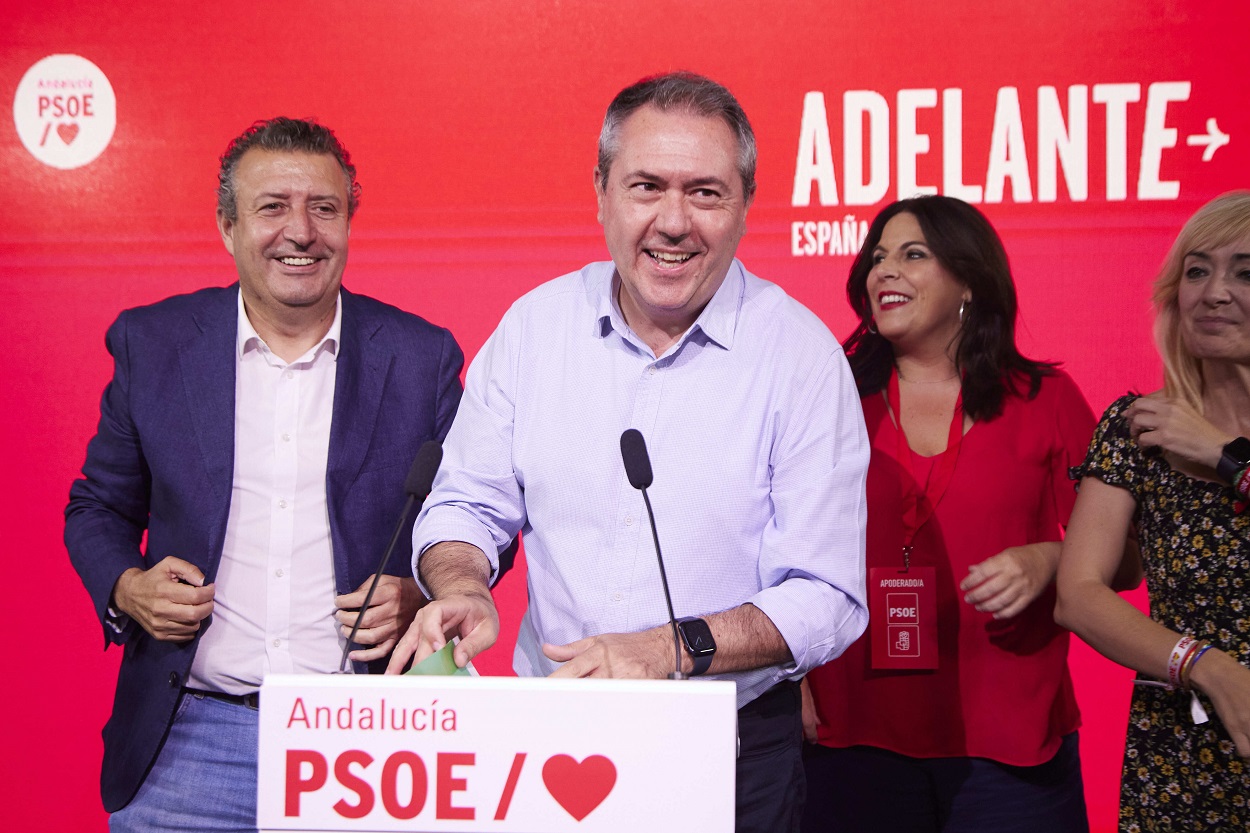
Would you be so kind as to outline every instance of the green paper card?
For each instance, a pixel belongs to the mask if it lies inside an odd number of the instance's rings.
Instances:
[[[474,672],[470,670],[471,664],[464,668],[457,667],[453,658],[454,642],[448,642],[445,646],[408,671],[405,675],[430,676],[475,676]]]

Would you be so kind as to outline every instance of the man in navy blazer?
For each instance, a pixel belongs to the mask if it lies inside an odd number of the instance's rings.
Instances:
[[[341,289],[350,222],[360,195],[350,157],[329,129],[311,122],[281,118],[258,123],[232,142],[221,161],[217,216],[221,238],[236,262],[239,284],[199,291],[121,313],[105,339],[116,368],[102,398],[100,423],[66,511],[66,545],[102,623],[106,643],[124,646],[113,711],[103,733],[102,798],[113,830],[255,830],[256,690],[266,672],[333,672],[370,578],[404,504],[404,478],[422,442],[445,437],[459,401],[462,353],[449,332],[393,307]],[[400,551],[362,620],[352,669],[377,671],[424,600],[410,574],[410,552]]]

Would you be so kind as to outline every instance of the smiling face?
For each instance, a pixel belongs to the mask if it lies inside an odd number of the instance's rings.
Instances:
[[[604,227],[607,245],[620,279],[620,305],[628,324],[655,349],[654,334],[667,334],[669,343],[692,324],[724,280],[744,231],[748,204],[738,166],[739,149],[734,133],[723,120],[645,105],[630,115],[619,127],[618,151],[603,181],[597,183],[598,219]]]
[[[1188,351],[1197,359],[1230,361],[1241,364],[1250,364],[1250,237],[1226,245],[1188,252],[1184,258],[1177,299],[1181,336]]]
[[[953,356],[960,330],[960,305],[972,299],[970,291],[940,264],[930,248],[915,216],[904,212],[894,216],[886,223],[879,242],[873,252],[873,266],[867,278],[867,292],[878,332],[895,346],[895,353],[917,351],[932,352],[940,350]]]
[[[276,152],[254,148],[243,154],[234,173],[237,219],[231,220],[219,211],[218,225],[224,244],[236,262],[243,299],[253,325],[261,330],[261,321],[283,324],[284,329],[301,322],[320,322],[334,307],[348,252],[348,180],[334,156],[296,152]]]

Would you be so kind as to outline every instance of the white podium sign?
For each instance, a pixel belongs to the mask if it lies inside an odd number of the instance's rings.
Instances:
[[[261,693],[257,826],[263,831],[507,831],[514,833],[576,831],[733,831],[736,742],[735,685],[717,681],[625,681],[450,677],[308,676],[267,676]]]

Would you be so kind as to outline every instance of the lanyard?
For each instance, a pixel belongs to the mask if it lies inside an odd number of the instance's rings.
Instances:
[[[910,569],[910,555],[917,532],[931,517],[952,479],[963,434],[962,392],[956,399],[946,448],[939,456],[927,479],[922,493],[913,476],[902,475],[902,522],[904,569]],[[891,374],[887,390],[887,401],[895,419],[896,445],[896,462],[904,472],[911,473],[911,450],[903,430],[898,377],[896,368]]]

